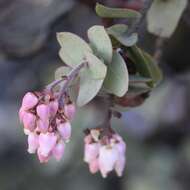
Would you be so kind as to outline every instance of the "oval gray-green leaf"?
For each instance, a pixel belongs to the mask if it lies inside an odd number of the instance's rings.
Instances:
[[[126,25],[122,24],[118,24],[114,25],[108,28],[107,29],[108,34],[110,35],[123,45],[127,47],[128,47],[132,46],[136,44],[138,40],[138,36],[137,33],[133,33],[129,35],[128,36],[127,30],[128,32],[128,27]]]
[[[127,92],[129,83],[129,79],[128,72],[125,61],[124,61],[122,57],[118,52],[114,52],[112,61],[110,65],[108,65],[108,69],[106,77],[104,82],[104,86],[105,88],[108,92],[120,97],[121,97]]]
[[[92,27],[88,30],[88,36],[90,43],[91,46],[94,52],[98,57],[103,59],[106,63],[110,63],[112,58],[112,44],[108,34],[107,33],[104,27],[99,25],[96,25]]]
[[[154,85],[157,85],[162,79],[162,73],[160,69],[156,63],[154,61],[152,57],[148,54],[144,52],[139,48],[136,46],[132,46],[132,47],[127,49],[127,53],[129,57],[135,64],[140,75],[144,77],[147,77],[152,79],[152,82],[148,82],[148,84],[150,87],[154,87]]]
[[[97,15],[104,18],[137,18],[141,16],[142,15],[138,12],[134,10],[123,8],[113,8],[107,7],[98,3],[96,5],[95,11],[96,10]]]
[[[75,67],[83,62],[84,56],[86,52],[92,52],[92,51],[89,45],[82,39],[78,36],[72,33],[68,32],[57,33],[57,39],[61,47],[61,50],[59,51],[59,55],[64,62],[66,64],[74,68]]]
[[[105,77],[107,72],[107,68],[103,62],[91,53],[87,53],[89,54],[86,54],[86,60],[88,64],[87,67],[83,68],[80,73],[80,77],[79,92],[77,100],[77,105],[79,106],[83,106],[92,100],[97,94],[101,88]]]

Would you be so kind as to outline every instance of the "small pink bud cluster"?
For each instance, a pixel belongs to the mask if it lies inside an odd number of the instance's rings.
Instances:
[[[84,140],[85,144],[84,159],[85,163],[86,161],[89,165],[89,169],[91,173],[95,173],[99,171],[101,172],[103,178],[107,177],[107,174],[111,172],[113,170],[115,170],[118,176],[122,176],[125,165],[126,158],[125,160],[126,145],[121,136],[113,132],[110,133],[112,134],[106,135],[102,135],[100,130],[98,129],[91,129],[89,133],[90,134],[87,134]]]
[[[39,92],[33,93],[29,92],[23,97],[22,105],[19,111],[19,115],[20,119],[24,126],[24,131],[27,136],[28,134],[28,152],[32,154],[37,152],[38,157],[41,163],[47,162],[51,156],[55,156],[56,160],[60,160],[64,154],[65,142],[69,141],[71,134],[71,126],[70,121],[73,117],[75,112],[75,106],[72,104],[67,104],[62,108],[60,108],[56,95],[51,93],[43,92]]]

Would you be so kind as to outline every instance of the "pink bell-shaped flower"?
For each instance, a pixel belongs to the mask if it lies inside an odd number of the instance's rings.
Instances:
[[[67,141],[70,139],[71,135],[71,124],[68,122],[64,122],[66,123],[60,123],[57,127],[58,130],[63,139]]]
[[[38,105],[36,111],[37,111],[37,115],[39,116],[42,121],[45,121],[49,119],[49,106],[44,104],[40,104],[42,105]]]
[[[27,110],[32,108],[37,105],[38,101],[38,99],[33,93],[29,92],[28,93],[27,92],[23,98],[22,103],[22,105],[23,109]]]
[[[97,172],[98,172],[99,168],[99,166],[98,159],[96,159],[92,160],[89,164],[89,169],[92,174],[93,174]]]
[[[33,153],[35,153],[39,145],[38,136],[38,135],[34,133],[30,133],[28,136],[28,152],[32,154]]]
[[[69,120],[72,120],[75,114],[76,110],[75,105],[73,104],[67,104],[69,105],[65,105],[64,108],[64,112],[66,116]]]
[[[85,144],[84,159],[85,162],[89,163],[97,158],[97,157],[99,153],[99,144],[97,143],[94,143],[90,144]]]
[[[23,123],[25,128],[31,130],[29,131],[33,131],[36,127],[36,116],[31,113],[25,112],[23,115],[23,119],[22,117]]]
[[[64,141],[59,141],[56,145],[53,150],[53,155],[56,159],[57,161],[61,160],[62,157],[64,153],[65,147]]]
[[[57,138],[57,136],[53,133],[44,133],[46,134],[41,133],[39,136],[39,150],[40,154],[44,156],[45,157],[47,157],[51,151],[52,151],[56,144]]]
[[[48,120],[42,121],[40,118],[37,122],[37,127],[40,132],[45,133],[48,131],[49,125],[49,121]]]
[[[101,173],[104,178],[107,177],[107,174],[114,169],[114,166],[118,158],[118,151],[114,148],[107,146],[103,146],[100,148],[99,157],[99,168]]]
[[[51,117],[54,117],[56,114],[58,110],[58,105],[59,107],[58,102],[59,101],[51,101],[49,104],[49,113]]]

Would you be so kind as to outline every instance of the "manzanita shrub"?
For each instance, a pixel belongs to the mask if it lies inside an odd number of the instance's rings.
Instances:
[[[96,25],[89,28],[87,32],[88,38],[88,43],[75,34],[68,32],[62,32],[57,34],[57,39],[61,47],[59,53],[64,65],[56,70],[55,75],[55,80],[41,91],[29,92],[24,96],[19,113],[20,120],[24,126],[24,132],[28,137],[28,152],[32,154],[36,153],[41,163],[46,163],[51,157],[55,157],[55,159],[60,160],[64,154],[65,144],[71,139],[71,122],[76,111],[76,106],[82,107],[97,98],[101,99],[105,104],[106,112],[104,122],[95,128],[89,128],[85,130],[84,144],[84,160],[89,166],[90,173],[95,173],[100,171],[103,177],[107,176],[110,171],[115,170],[118,176],[122,176],[126,160],[125,156],[126,148],[126,144],[120,135],[112,129],[110,121],[112,117],[121,117],[120,109],[138,106],[143,103],[151,91],[160,81],[162,77],[160,70],[150,55],[136,45],[138,38],[137,33],[128,34],[128,25],[122,24],[116,24],[107,28],[100,25]],[[104,18],[139,18],[141,15],[137,11],[126,9],[109,8],[97,3],[96,10],[97,15]]]

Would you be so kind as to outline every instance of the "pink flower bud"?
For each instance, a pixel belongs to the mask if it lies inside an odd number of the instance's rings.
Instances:
[[[23,98],[22,105],[22,107],[26,110],[30,109],[37,105],[38,101],[38,99],[33,93],[29,92],[28,93],[27,92]]]
[[[44,121],[45,121],[49,119],[49,106],[44,104],[40,104],[42,105],[38,105],[37,108],[37,114],[43,122]]]
[[[28,152],[31,153],[35,153],[39,145],[38,140],[38,135],[34,133],[30,133],[28,136]]]
[[[91,144],[85,144],[84,159],[85,162],[89,163],[97,158],[99,151],[99,144],[97,143],[93,143]]]
[[[92,160],[89,164],[89,169],[92,174],[96,173],[96,171],[97,173],[99,169],[98,160],[99,159],[96,159]]]
[[[103,145],[100,149],[99,156],[99,168],[103,178],[107,177],[107,174],[114,169],[114,166],[118,158],[118,152],[115,148],[104,146]]]
[[[65,145],[63,141],[61,141],[57,143],[53,150],[53,154],[57,161],[61,160],[62,157],[64,153],[65,147]]]
[[[19,110],[19,119],[22,124],[23,121],[23,117],[26,112],[22,106]]]
[[[66,141],[70,139],[71,135],[71,124],[68,122],[64,122],[66,123],[62,123],[57,126],[57,128],[63,139],[63,140],[67,140]]]
[[[48,120],[44,121],[43,122],[40,118],[37,122],[37,126],[39,131],[43,133],[46,133],[48,131],[49,125],[49,121]]]
[[[45,156],[43,157],[47,157],[51,151],[52,151],[56,144],[57,138],[57,136],[53,133],[44,133],[46,134],[41,133],[39,136],[39,149],[40,155]]]
[[[42,154],[41,153],[39,148],[37,151],[38,158],[41,164],[42,163],[47,163],[50,157],[51,156],[45,156]]]
[[[51,117],[54,117],[56,114],[58,110],[58,101],[53,101],[49,103],[49,112]]]
[[[76,110],[76,109],[74,104],[67,104],[69,105],[65,105],[64,108],[64,112],[67,118],[71,120],[71,118],[72,120],[75,114]]]
[[[31,130],[29,131],[33,131],[36,127],[36,116],[31,113],[25,112],[23,116],[23,123],[25,128]]]

